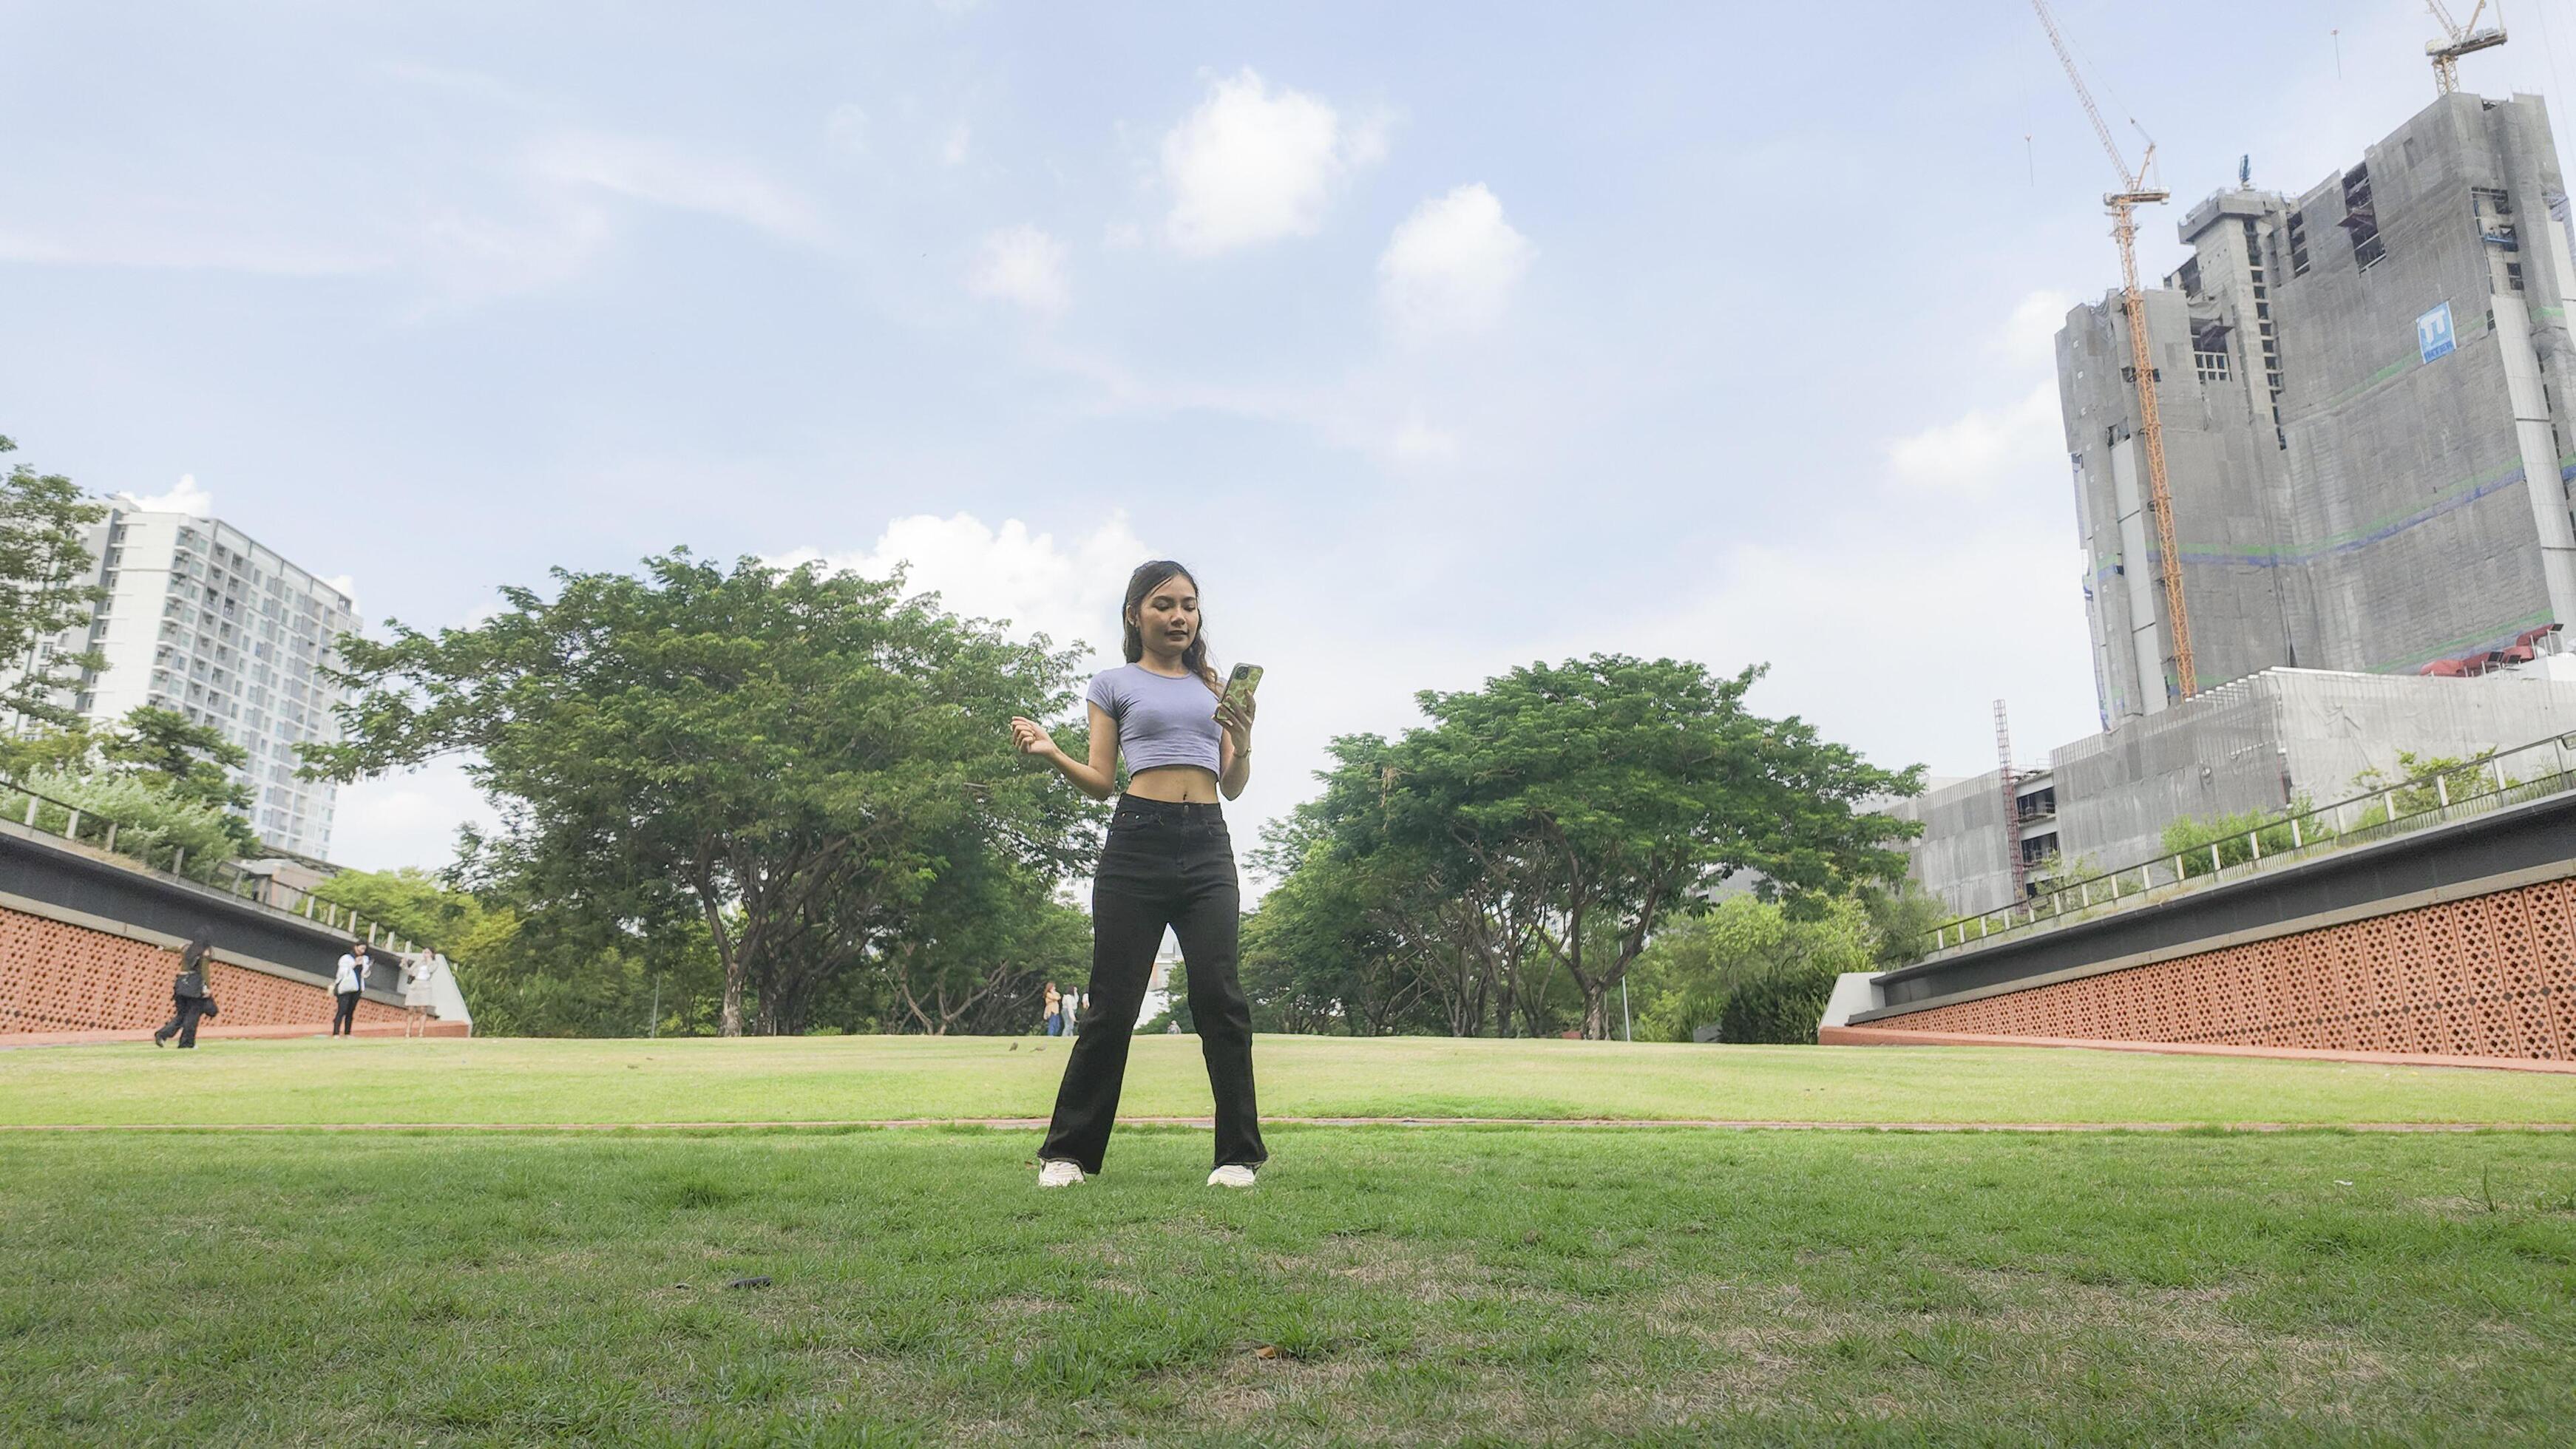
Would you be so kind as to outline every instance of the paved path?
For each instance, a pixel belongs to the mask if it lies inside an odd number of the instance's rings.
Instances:
[[[2323,1131],[2377,1133],[2576,1132],[2576,1123],[2508,1123],[1876,1122],[1812,1120],[1423,1117],[1288,1117],[1263,1117],[1263,1126],[1448,1128],[1471,1127],[1962,1133],[2170,1133],[2203,1130],[2252,1133]],[[884,1129],[969,1128],[1035,1132],[1048,1127],[1047,1118],[939,1118],[540,1123],[367,1122],[317,1123],[0,1124],[0,1132],[495,1132],[709,1132],[788,1129]],[[1120,1125],[1213,1128],[1210,1117],[1122,1117]]]

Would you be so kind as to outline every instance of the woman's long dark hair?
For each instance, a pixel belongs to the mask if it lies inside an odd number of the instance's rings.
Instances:
[[[200,929],[182,950],[181,965],[183,971],[197,971],[202,969],[202,963],[211,950],[211,931],[206,929]]]
[[[1195,576],[1177,561],[1165,559],[1146,562],[1135,570],[1126,589],[1122,611],[1122,654],[1128,663],[1140,662],[1144,650],[1139,620],[1141,605],[1159,585],[1174,577],[1189,578],[1195,588]],[[1201,611],[1201,625],[1180,657],[1185,668],[1198,675],[1212,691],[1222,693],[1223,686],[1209,656]]]

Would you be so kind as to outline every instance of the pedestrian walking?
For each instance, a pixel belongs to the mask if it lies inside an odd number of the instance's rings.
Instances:
[[[1111,797],[1121,756],[1129,773],[1093,877],[1094,955],[1086,993],[1089,1008],[1069,1057],[1041,1157],[1040,1187],[1073,1186],[1100,1169],[1114,1123],[1135,1026],[1165,929],[1176,933],[1187,968],[1187,989],[1215,1099],[1214,1186],[1250,1188],[1267,1153],[1259,1129],[1252,1063],[1251,1019],[1237,969],[1240,884],[1218,798],[1237,799],[1248,783],[1257,670],[1242,666],[1223,684],[1209,660],[1196,581],[1181,564],[1158,559],[1132,574],[1122,604],[1124,666],[1096,675],[1088,690],[1088,759],[1075,760],[1033,719],[1010,721],[1017,748],[1040,757],[1093,800]]]
[[[218,1015],[216,1003],[206,982],[205,963],[211,949],[210,932],[201,930],[182,949],[180,968],[172,984],[173,1017],[153,1034],[156,1047],[167,1045],[174,1035],[180,1049],[193,1049],[200,1018]]]
[[[333,986],[336,1005],[330,1035],[353,1035],[356,1008],[363,990],[369,958],[365,941],[352,939],[350,950],[338,959]]]
[[[1065,998],[1053,981],[1048,981],[1044,988],[1044,1032],[1051,1037],[1061,1035],[1063,1030]]]

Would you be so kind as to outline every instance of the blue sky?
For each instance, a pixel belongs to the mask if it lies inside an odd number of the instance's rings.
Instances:
[[[1416,688],[1462,688],[1517,662],[1605,649],[1774,666],[1759,706],[1804,715],[1883,762],[1964,774],[1992,766],[1990,699],[2007,696],[2024,758],[2096,727],[2048,342],[2068,303],[2117,279],[2098,204],[2109,171],[2026,4],[1785,6],[825,4],[20,4],[1,5],[0,432],[95,490],[189,499],[357,593],[364,614],[429,627],[466,622],[549,567],[622,568],[663,547],[911,569],[958,607],[1109,645],[1124,572],[1148,552],[1197,567],[1219,656],[1268,666],[1252,818],[1292,806],[1331,734],[1404,726]],[[2186,206],[2252,156],[2257,184],[2302,190],[2430,100],[2429,19],[2414,4],[2067,3],[2059,11],[2117,122],[2133,113],[2159,141],[2160,174]],[[356,865],[436,864],[474,800],[451,768],[344,791],[333,854]],[[2464,62],[2468,89],[2559,96],[2576,63],[2572,7],[2523,0],[2510,46]],[[2146,266],[2172,265],[2174,207],[2148,218]]]

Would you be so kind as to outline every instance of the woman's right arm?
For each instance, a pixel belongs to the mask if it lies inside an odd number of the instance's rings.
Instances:
[[[1098,704],[1089,704],[1089,760],[1079,762],[1066,754],[1042,726],[1021,716],[1011,720],[1015,743],[1022,752],[1042,756],[1078,789],[1095,800],[1107,800],[1114,791],[1117,738],[1116,724]]]

